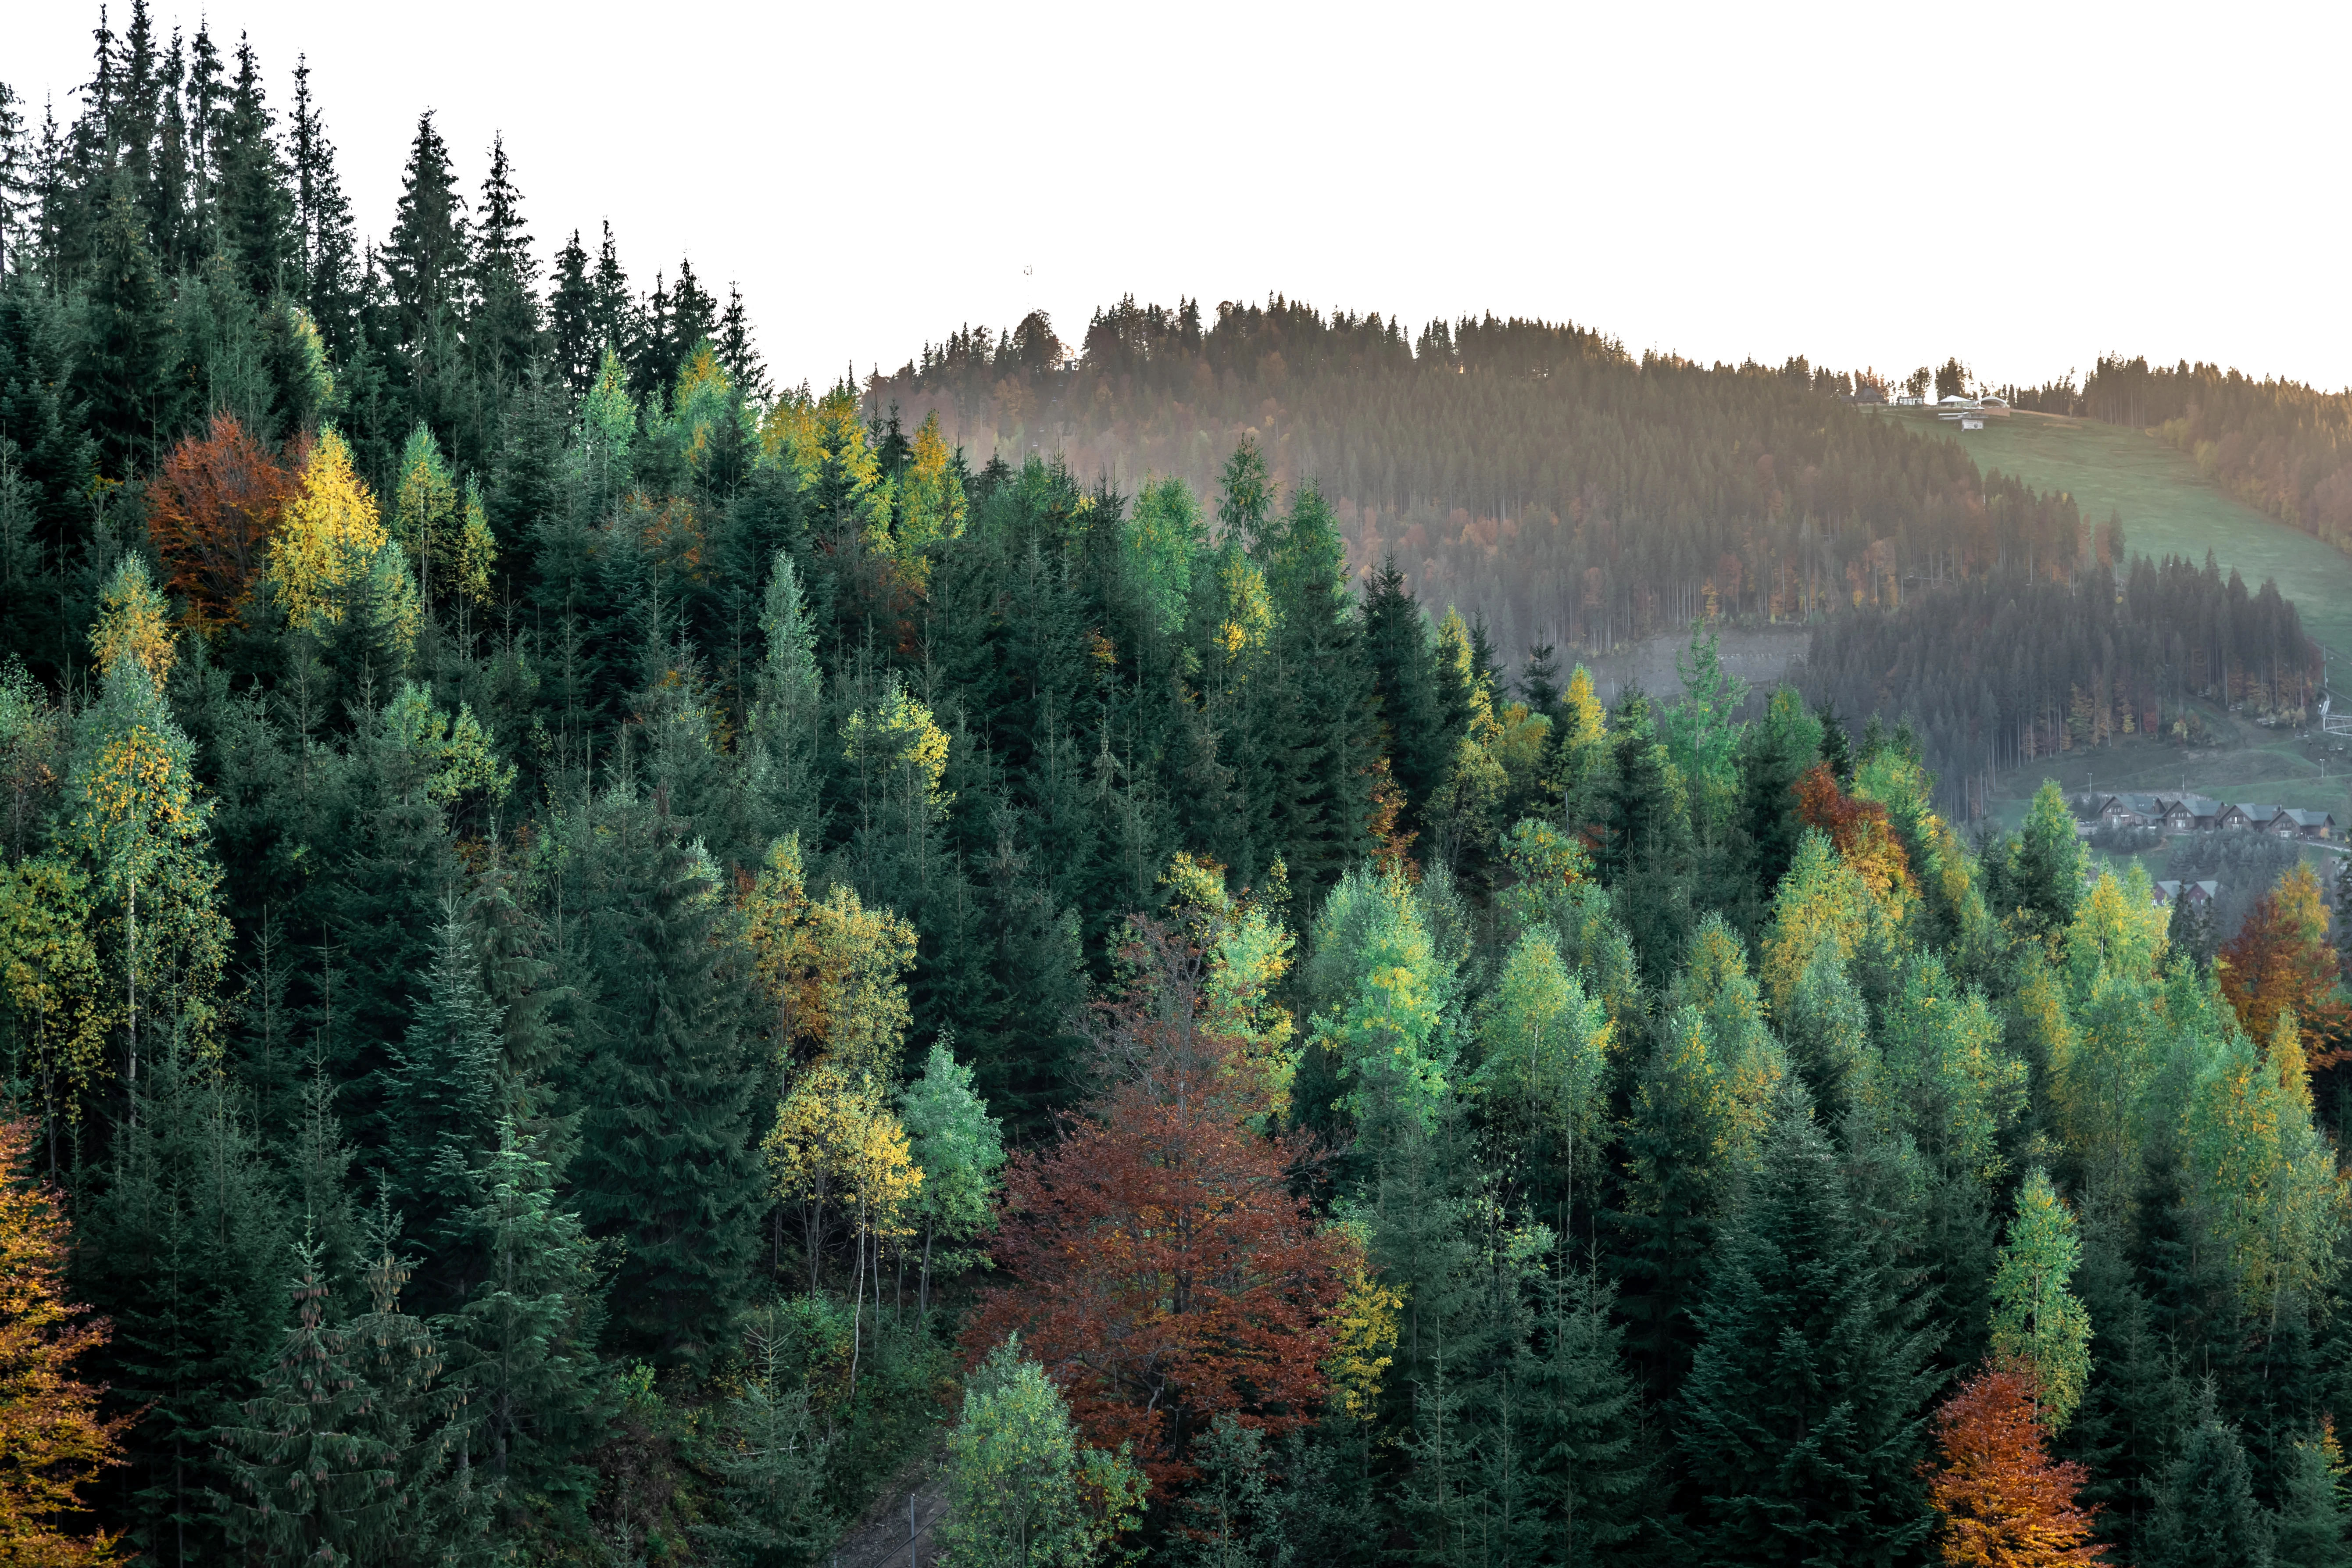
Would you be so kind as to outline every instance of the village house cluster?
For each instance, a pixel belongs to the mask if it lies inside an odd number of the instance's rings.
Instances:
[[[2109,794],[2092,797],[2091,817],[2118,826],[2156,826],[2175,833],[2223,830],[2253,830],[2280,837],[2315,842],[2332,841],[2335,823],[2331,813],[2260,803],[2226,803],[2186,792],[2175,794]]]

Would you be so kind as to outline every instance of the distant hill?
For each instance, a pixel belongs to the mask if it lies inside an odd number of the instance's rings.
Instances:
[[[1236,442],[1258,442],[1281,484],[1318,479],[1341,518],[1351,570],[1361,575],[1392,553],[1423,600],[1484,615],[1507,659],[1537,642],[1596,651],[1712,615],[1790,626],[1839,605],[1894,606],[1926,584],[2000,570],[2068,578],[2083,555],[2083,523],[2075,505],[1987,475],[1956,445],[1849,402],[1856,377],[1808,365],[1703,365],[1675,357],[1630,354],[1617,341],[1570,324],[1490,317],[1432,323],[1410,336],[1401,322],[1276,299],[1265,305],[1139,306],[1130,299],[1097,314],[1074,349],[1039,315],[1002,334],[961,329],[866,389],[877,412],[895,405],[907,426],[934,412],[971,464],[1057,451],[1076,474],[1132,490],[1147,473],[1181,475],[1204,494]]]

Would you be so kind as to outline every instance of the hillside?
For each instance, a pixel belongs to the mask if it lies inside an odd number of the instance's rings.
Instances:
[[[2140,429],[2088,419],[2021,412],[1963,435],[1927,414],[1890,414],[1924,433],[1937,429],[1964,448],[1981,469],[2013,477],[2037,491],[2070,494],[2089,527],[2119,514],[2129,552],[2202,561],[2210,549],[2222,571],[2238,570],[2250,584],[2271,579],[2300,612],[2306,633],[2333,649],[2352,650],[2352,555],[2255,510],[2200,471],[2192,458]]]
[[[1486,316],[1406,330],[1401,322],[1276,299],[1265,305],[1115,306],[1097,312],[1079,344],[1066,344],[1039,315],[1001,334],[962,330],[864,388],[869,409],[913,426],[932,416],[971,462],[1057,454],[1078,478],[1133,491],[1149,474],[1175,475],[1206,495],[1235,442],[1259,446],[1279,489],[1315,479],[1334,510],[1357,578],[1392,555],[1417,596],[1486,618],[1499,655],[1514,661],[1534,642],[1591,654],[1715,616],[1759,625],[1796,624],[1836,604],[1895,604],[1913,585],[2000,569],[2069,573],[2078,554],[2079,516],[2069,503],[1987,478],[1962,450],[1846,403],[1853,378],[1795,360],[1777,368],[1633,355],[1602,333],[1564,323]]]

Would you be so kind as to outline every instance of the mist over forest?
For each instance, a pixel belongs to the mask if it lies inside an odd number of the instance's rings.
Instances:
[[[473,158],[419,117],[393,214],[354,213],[307,68],[272,102],[260,62],[303,41],[160,32],[143,0],[100,26],[88,86],[45,111],[0,93],[0,1557],[26,1563],[1258,1564],[2344,1563],[2347,1394],[2345,826],[2316,808],[2177,829],[2046,776],[2262,764],[2325,770],[2326,656],[2275,583],[2133,548],[2134,521],[2000,473],[1896,395],[2137,429],[2273,525],[2352,549],[2352,403],[2287,383],[2105,356],[2082,384],[1980,388],[1958,359],[1913,373],[1636,356],[1594,328],[1488,314],[1418,324],[1300,302],[1105,302],[1087,323],[961,324],[863,382],[784,386],[762,362],[758,325],[825,302],[724,297],[690,259],[632,276],[614,232],[535,209],[502,143]],[[1595,676],[1640,647],[1670,648],[1671,683]],[[1787,647],[1785,680],[1737,673],[1737,639]]]

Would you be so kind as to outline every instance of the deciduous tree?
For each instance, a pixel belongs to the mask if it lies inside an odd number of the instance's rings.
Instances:
[[[117,1536],[79,1528],[89,1502],[81,1489],[120,1460],[117,1442],[133,1416],[100,1417],[101,1390],[77,1378],[75,1363],[108,1340],[111,1326],[68,1300],[64,1280],[71,1237],[56,1190],[39,1182],[32,1171],[36,1125],[24,1117],[0,1121],[0,1562],[69,1568],[117,1562]]]
[[[1080,1423],[1099,1445],[1131,1443],[1154,1483],[1175,1483],[1192,1475],[1190,1451],[1221,1411],[1276,1435],[1313,1419],[1322,1405],[1337,1305],[1353,1249],[1342,1236],[1318,1230],[1289,1183],[1305,1146],[1252,1130],[1267,1109],[1270,1085],[1239,1039],[1211,1028],[1200,952],[1160,928],[1139,923],[1126,959],[1139,978],[1123,1000],[1104,1009],[1102,1061],[1116,1073],[1057,1147],[1011,1163],[998,1259],[1013,1282],[988,1292],[963,1336],[975,1361],[1013,1331],[1065,1387]]]
[[[1957,1568],[2056,1568],[2107,1563],[2105,1549],[2094,1540],[2093,1515],[2076,1500],[2088,1475],[2083,1465],[2055,1461],[2047,1451],[2048,1429],[2037,1412],[2037,1381],[2026,1365],[1987,1364],[1937,1412],[1936,1426],[1941,1459],[1929,1475],[1929,1494],[1940,1521],[1935,1542],[1942,1561]]]

